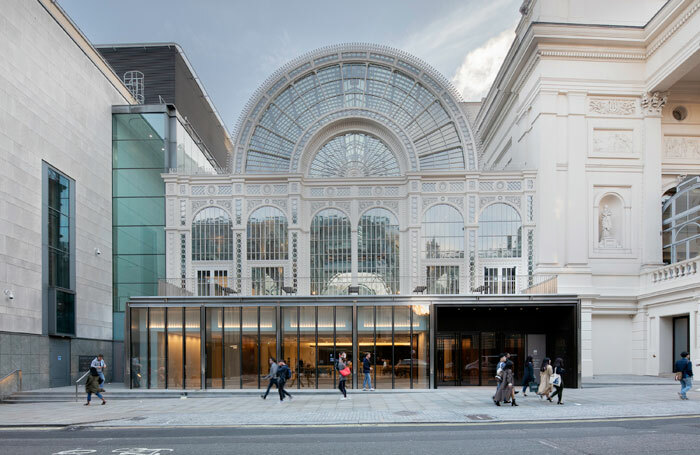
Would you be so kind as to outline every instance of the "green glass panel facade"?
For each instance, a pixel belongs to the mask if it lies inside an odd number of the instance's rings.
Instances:
[[[166,171],[166,158],[168,117],[165,113],[145,114],[113,114],[113,173],[112,180],[113,202],[113,308],[114,315],[113,340],[123,340],[123,328],[117,321],[122,321],[126,302],[131,295],[157,295],[158,279],[165,276],[165,189],[161,174]]]

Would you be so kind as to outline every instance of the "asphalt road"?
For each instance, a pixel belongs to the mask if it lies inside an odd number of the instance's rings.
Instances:
[[[75,455],[82,454],[209,454],[262,454],[266,455],[327,454],[372,454],[387,455],[432,454],[447,455],[507,453],[516,454],[637,454],[696,453],[700,444],[700,417],[652,418],[557,422],[519,423],[512,424],[486,423],[458,425],[299,426],[278,428],[258,427],[156,428],[91,428],[79,427],[55,429],[0,429],[0,454],[34,455],[47,454]]]

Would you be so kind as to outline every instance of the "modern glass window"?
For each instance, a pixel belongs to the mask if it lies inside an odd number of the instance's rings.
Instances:
[[[334,363],[340,351],[336,352],[336,344],[334,338],[335,331],[334,322],[334,307],[330,306],[317,307],[317,366],[318,388],[325,389],[334,388],[336,375]]]
[[[185,308],[185,386],[189,389],[197,389],[201,388],[201,342],[200,317],[200,308]]]
[[[330,295],[347,294],[347,289],[351,284],[351,268],[352,254],[350,221],[345,214],[335,209],[325,209],[315,215],[311,223],[310,246],[311,294],[316,295]]]
[[[131,388],[149,388],[148,361],[148,308],[133,308],[131,311],[131,357],[130,362]]]
[[[373,208],[364,213],[360,219],[358,227],[358,284],[360,288],[360,294],[381,295],[398,293],[400,284],[399,265],[400,261],[399,248],[400,243],[398,222],[394,214],[384,208]]]
[[[309,72],[299,74],[268,103],[257,106],[252,114],[256,116],[262,112],[260,119],[244,126],[243,136],[250,139],[247,145],[246,172],[253,173],[289,172],[291,157],[294,147],[306,130],[321,117],[342,109],[364,108],[390,118],[404,129],[416,147],[421,169],[464,169],[463,147],[453,119],[443,105],[442,101],[420,82],[408,74],[377,63],[332,63]]]
[[[392,388],[393,384],[393,368],[394,364],[393,341],[393,306],[378,306],[376,309],[376,318],[375,322],[376,332],[376,341],[375,346],[377,358],[376,361],[376,375],[375,388]]]
[[[423,230],[422,237],[422,250],[424,259],[464,258],[464,224],[463,217],[457,209],[447,204],[440,204],[432,207],[425,212],[422,225]]]
[[[394,346],[394,388],[410,388],[411,380],[412,357],[411,346],[411,308],[407,306],[396,306],[394,309],[394,336],[393,340]]]
[[[300,388],[302,378],[309,382],[304,370],[304,366],[298,361],[299,357],[298,334],[299,330],[298,323],[299,319],[298,311],[299,307],[282,307],[281,312],[282,317],[281,324],[281,345],[280,358],[286,362],[292,372],[292,377],[289,382],[289,387]]]
[[[415,305],[411,307],[412,309],[412,338],[411,345],[412,367],[412,388],[425,388],[429,387],[430,366],[429,358],[430,348],[429,324],[430,316],[430,309],[428,305]]]
[[[185,354],[184,319],[183,308],[167,308],[167,388],[181,389],[184,388]],[[162,373],[165,378],[165,368]]]
[[[244,307],[242,310],[242,324],[241,328],[242,338],[242,388],[259,388],[260,354],[258,334],[258,308],[252,307]]]
[[[677,186],[675,194],[664,203],[662,208],[663,218],[663,250],[664,262],[669,263],[681,262],[696,257],[700,254],[700,177],[691,177]]]
[[[192,261],[224,261],[233,259],[232,232],[232,225],[231,218],[225,210],[217,207],[208,207],[201,210],[195,215],[192,225]]]
[[[197,270],[197,295],[202,296],[223,296],[231,294],[232,291],[229,287],[228,270]]]
[[[284,271],[283,267],[251,267],[252,291],[252,295],[281,295],[284,284]]]
[[[224,351],[224,388],[230,388],[237,389],[241,388],[241,369],[242,365],[241,348],[241,308],[224,308],[224,343],[223,347]]]
[[[275,207],[265,206],[254,211],[249,217],[247,227],[247,250],[248,260],[284,260],[288,259],[288,225],[287,219],[283,212]]]
[[[224,362],[223,343],[223,308],[206,308],[206,341],[205,345],[206,353],[206,388],[223,388],[223,366]]]
[[[299,364],[297,368],[298,378],[300,387],[317,388],[317,337],[316,314],[316,308],[311,306],[301,306],[299,310]]]
[[[261,361],[259,385],[262,385],[265,381],[261,378],[269,373],[269,364],[268,360],[270,357],[277,358],[277,309],[274,307],[260,307],[260,320],[259,324],[260,336],[260,355]]]
[[[48,230],[48,285],[52,287],[58,287],[71,290],[71,253],[73,249],[71,242],[71,232],[72,226],[70,201],[71,197],[71,181],[65,176],[52,168],[48,166],[48,202],[47,206]]]
[[[503,203],[498,203],[487,206],[482,212],[479,218],[479,227],[478,231],[479,245],[479,257],[484,258],[514,258],[521,257],[522,249],[522,224],[520,216],[516,210],[511,206]]]
[[[149,362],[149,387],[154,388],[166,388],[166,360],[167,344],[165,320],[166,316],[164,308],[151,308],[149,311],[149,353],[150,357]],[[177,370],[182,371],[182,358],[181,351],[179,355],[180,362],[173,362],[174,371],[170,374],[176,374]],[[181,387],[182,379],[180,373],[180,379],[178,383]],[[182,309],[175,309],[181,311]]]
[[[387,177],[400,175],[400,169],[395,156],[384,142],[373,136],[362,133],[348,133],[335,137],[322,146],[313,159],[309,173],[310,177],[369,177],[376,176]]]
[[[426,266],[426,276],[427,294],[459,294],[459,266]]]

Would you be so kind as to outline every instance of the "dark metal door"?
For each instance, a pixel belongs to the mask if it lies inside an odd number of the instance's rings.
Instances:
[[[49,386],[52,387],[70,386],[70,339],[50,338],[49,354],[50,358],[49,363]]]
[[[437,385],[457,385],[459,363],[457,347],[458,334],[451,334],[449,335],[437,335],[436,339],[437,349]]]

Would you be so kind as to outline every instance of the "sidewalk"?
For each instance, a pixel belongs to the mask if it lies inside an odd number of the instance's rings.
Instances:
[[[90,426],[201,426],[283,425],[363,424],[390,423],[462,423],[469,422],[540,421],[564,419],[588,419],[620,417],[700,415],[700,394],[695,390],[689,393],[690,401],[679,400],[677,385],[631,385],[627,386],[564,389],[564,406],[555,405],[530,394],[526,397],[518,396],[519,408],[508,405],[497,407],[491,402],[492,388],[481,387],[440,389],[421,393],[402,392],[380,393],[352,391],[347,401],[340,400],[341,394],[298,394],[294,400],[280,403],[277,395],[272,392],[266,401],[257,396],[223,396],[215,398],[109,400],[109,393],[105,394],[108,404],[102,407],[97,398],[90,407],[83,406],[84,393],[80,402],[32,403],[0,404],[0,427],[85,425]]]

